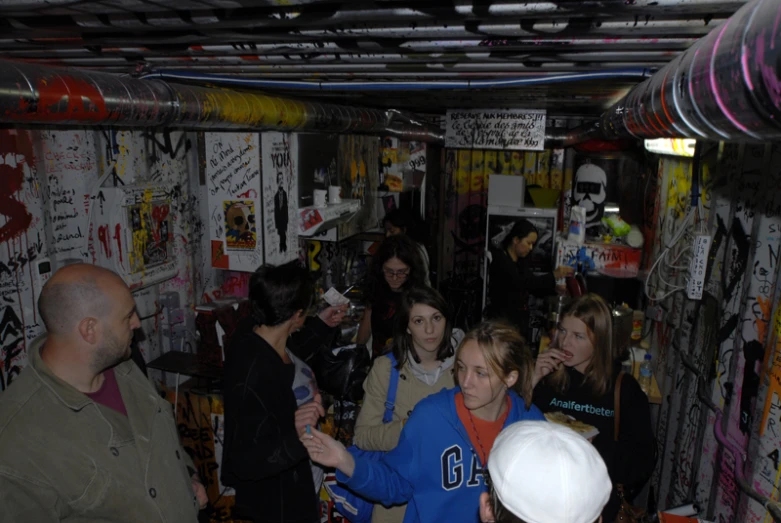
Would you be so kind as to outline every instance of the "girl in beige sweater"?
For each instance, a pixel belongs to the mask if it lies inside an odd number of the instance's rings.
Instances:
[[[427,287],[410,288],[402,297],[398,313],[392,350],[399,372],[398,390],[395,401],[393,422],[382,423],[391,372],[391,360],[386,357],[378,357],[364,383],[365,394],[362,407],[356,422],[353,441],[360,449],[376,451],[390,451],[396,446],[403,426],[415,405],[422,399],[445,388],[454,388],[453,367],[455,350],[465,335],[461,330],[452,328],[451,313],[447,303],[437,291]],[[407,505],[393,507],[389,509],[377,504],[374,509],[372,523],[402,523]]]

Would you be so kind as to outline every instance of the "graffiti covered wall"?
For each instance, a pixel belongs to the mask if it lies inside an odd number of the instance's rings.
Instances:
[[[692,160],[661,157],[659,164],[657,201],[661,202],[656,217],[656,239],[651,260],[655,260],[685,223],[692,189],[702,188],[702,208],[690,226],[689,244],[695,234],[709,234],[712,240],[703,300],[688,300],[683,292],[676,292],[661,301],[665,318],[651,327],[652,350],[656,355],[657,374],[665,399],[658,418],[659,460],[652,484],[657,489],[660,508],[695,502],[705,510],[707,519],[725,523],[732,521],[771,521],[765,509],[739,489],[741,480],[770,499],[778,499],[780,437],[778,429],[779,391],[777,376],[781,374],[777,346],[777,283],[781,250],[781,194],[777,189],[781,175],[781,148],[777,145],[749,145],[723,144],[703,147],[701,175],[692,174]],[[671,285],[684,285],[688,272],[672,266],[652,277],[652,290],[669,288],[659,282],[661,276]],[[714,431],[716,424],[726,440],[719,443]],[[714,404],[718,411],[710,410],[703,399]]]
[[[0,331],[0,390],[4,390],[27,363],[27,345],[44,330],[35,306],[42,280],[39,275],[49,261],[53,269],[74,261],[97,262],[112,269],[128,261],[119,232],[94,226],[112,211],[102,190],[148,184],[168,186],[165,234],[168,239],[168,252],[175,261],[175,276],[159,284],[145,287],[134,294],[143,326],[137,338],[146,359],[150,360],[171,349],[194,350],[192,307],[204,284],[218,287],[221,283],[203,263],[201,240],[203,227],[199,212],[197,161],[194,135],[176,131],[156,133],[141,131],[37,131],[3,130],[0,134],[0,301],[2,324]]]

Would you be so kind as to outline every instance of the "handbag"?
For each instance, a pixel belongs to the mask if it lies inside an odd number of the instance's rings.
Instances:
[[[315,375],[319,389],[341,400],[357,403],[363,396],[362,384],[366,377],[371,364],[371,360],[368,350],[365,345],[350,345],[333,350],[329,348],[319,351],[309,363]]]
[[[343,485],[335,482],[325,484],[326,489],[334,503],[335,508],[353,523],[367,523],[371,521],[374,503],[362,497]],[[385,355],[391,360],[391,370],[382,423],[386,424],[392,421],[399,378],[399,371],[396,367],[397,363],[393,353]],[[346,449],[356,458],[367,459],[379,461],[385,453],[384,451],[367,451],[353,445]]]
[[[614,521],[624,523],[641,523],[649,520],[646,510],[640,507],[631,504],[627,498],[627,494],[623,484],[616,484],[616,489],[618,493],[620,504],[619,510]],[[621,371],[618,376],[616,382],[614,396],[614,441],[618,443],[620,424],[620,395],[621,385],[625,372]]]

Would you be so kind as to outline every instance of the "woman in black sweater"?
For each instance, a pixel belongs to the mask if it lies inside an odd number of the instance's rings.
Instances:
[[[346,307],[328,307],[315,318],[307,319],[306,312],[313,300],[313,284],[306,269],[293,263],[277,267],[263,266],[251,276],[249,295],[252,314],[237,326],[226,351],[224,388],[225,432],[221,473],[222,482],[236,490],[234,517],[257,522],[315,523],[319,518],[317,493],[322,481],[322,470],[311,464],[306,451],[299,439],[308,425],[315,426],[324,413],[314,374],[304,361],[333,339],[335,328],[342,320]]]
[[[551,273],[537,275],[527,266],[525,258],[531,253],[538,238],[538,231],[532,223],[525,219],[520,219],[515,224],[499,246],[490,246],[491,262],[489,268],[489,284],[488,293],[490,300],[490,306],[486,312],[488,319],[501,318],[515,326],[521,334],[529,339],[528,325],[529,319],[528,301],[530,293],[540,296],[551,295],[556,291],[556,280],[571,275],[574,271],[568,267],[559,267]]]
[[[596,427],[600,432],[591,440],[607,465],[614,489],[602,515],[605,522],[615,521],[620,502],[615,485],[623,484],[630,499],[649,479],[655,465],[655,446],[648,399],[636,380],[630,374],[622,377],[620,395],[620,424],[618,441],[614,440],[615,424],[615,386],[621,368],[613,347],[611,312],[603,299],[594,294],[588,294],[572,302],[562,315],[556,336],[549,349],[538,356],[535,369],[533,402],[544,412],[562,412],[580,421]]]

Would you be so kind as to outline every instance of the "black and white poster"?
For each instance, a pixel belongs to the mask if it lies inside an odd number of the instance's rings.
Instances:
[[[505,109],[497,110],[479,110],[448,110],[446,117],[446,148],[464,148],[506,150],[544,150],[544,145],[546,118],[546,110]]]
[[[298,192],[296,158],[297,160],[297,136],[290,133],[266,132],[261,135],[262,175],[264,245],[265,263],[275,265],[287,263],[298,258]]]

